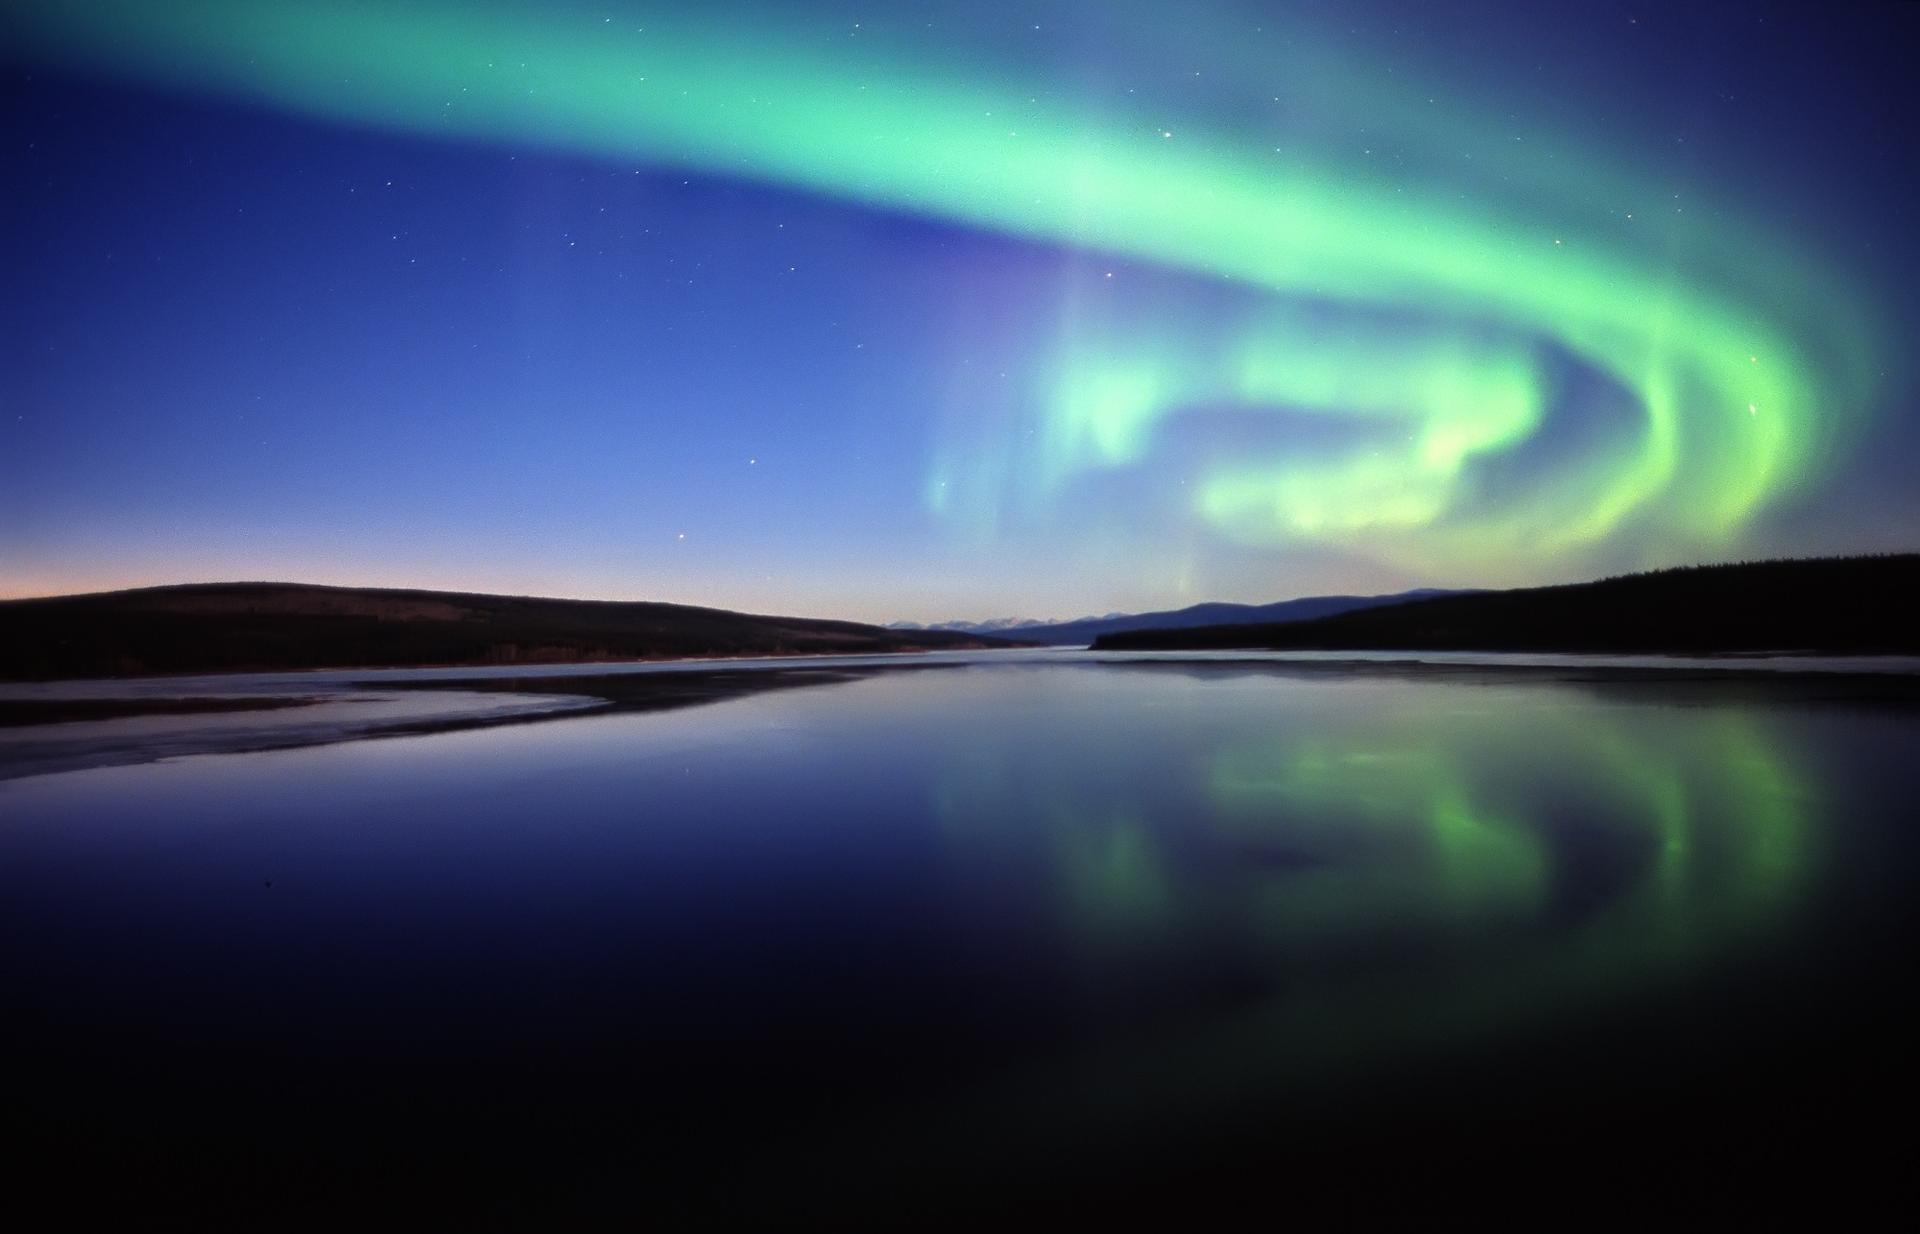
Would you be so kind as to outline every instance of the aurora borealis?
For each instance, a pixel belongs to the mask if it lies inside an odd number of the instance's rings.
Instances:
[[[28,168],[16,208],[31,222],[86,206],[95,244],[134,252],[152,212],[71,147],[91,126],[215,152],[216,176],[160,190],[201,255],[164,272],[86,264],[66,235],[7,228],[28,276],[7,294],[13,337],[0,546],[16,593],[210,576],[286,577],[659,598],[882,619],[1083,612],[1408,584],[1505,585],[1734,555],[1889,548],[1910,540],[1917,510],[1898,461],[1916,442],[1901,339],[1911,268],[1900,206],[1864,192],[1911,172],[1846,173],[1885,158],[1875,59],[1842,85],[1789,68],[1888,47],[1887,13],[1815,39],[1766,11],[1462,10],[1443,19],[1475,52],[1454,56],[1407,5],[1198,5],[1169,28],[1165,6],[720,6],[180,3],[10,4],[3,20]],[[1845,109],[1865,118],[1818,147],[1808,130]],[[173,300],[198,329],[161,340]],[[1757,126],[1779,135],[1772,145],[1712,139]],[[132,485],[80,480],[119,469],[145,475]],[[258,451],[292,425],[298,447]]]

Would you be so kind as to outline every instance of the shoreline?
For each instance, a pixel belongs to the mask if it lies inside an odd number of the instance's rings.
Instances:
[[[144,763],[199,754],[259,753],[380,738],[434,735],[569,719],[673,711],[788,689],[847,684],[891,673],[940,669],[1064,667],[1095,670],[1180,672],[1207,677],[1262,675],[1323,681],[1374,677],[1468,685],[1531,684],[1662,695],[1679,704],[1712,702],[1902,708],[1920,705],[1920,670],[1905,666],[1871,671],[1756,663],[1751,654],[1707,664],[1698,656],[1676,664],[1480,662],[1401,655],[1389,658],[1310,658],[1281,653],[1120,653],[1048,649],[1006,649],[947,659],[884,653],[870,657],[805,657],[841,664],[748,664],[773,657],[740,657],[735,668],[716,660],[650,661],[629,671],[390,678],[344,677],[295,694],[95,696],[82,698],[0,699],[0,782],[62,772]],[[400,716],[361,714],[308,723],[309,714],[358,706],[398,709]],[[421,696],[448,695],[449,711],[437,711]],[[288,722],[260,722],[269,713]],[[714,667],[665,668],[673,663]]]
[[[921,647],[853,652],[771,651],[732,655],[592,658],[551,660],[495,661],[425,661],[407,664],[345,664],[278,667],[267,666],[57,677],[0,677],[0,689],[75,683],[137,682],[262,677],[312,677],[343,674],[480,671],[534,673],[575,667],[640,668],[676,664],[751,662],[762,660],[802,661],[846,659],[856,657],[906,657],[1006,650],[1040,650],[1034,645],[1010,643],[1005,647]]]

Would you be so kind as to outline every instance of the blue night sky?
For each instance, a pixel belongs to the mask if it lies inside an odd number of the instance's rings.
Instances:
[[[871,620],[1056,616],[1332,592],[1551,582],[1674,562],[1917,547],[1914,166],[1911,126],[1920,6],[1768,4],[624,4],[0,3],[0,596],[190,581],[262,579],[645,599]]]

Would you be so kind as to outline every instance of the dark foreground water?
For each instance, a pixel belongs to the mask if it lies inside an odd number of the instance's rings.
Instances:
[[[1187,1209],[1252,1198],[1277,1218],[1310,1203],[1559,1217],[1605,1202],[1677,1219],[1796,1202],[1843,1204],[1904,1188],[1913,1119],[1910,900],[1917,884],[1920,710],[1811,684],[1570,680],[1494,671],[1058,662],[922,668],[663,711],[48,774],[0,782],[0,975],[4,988],[8,1194],[161,1213],[195,1207],[268,1224],[328,1213],[773,1218],[826,1209],[906,1222],[1045,1201],[1084,1215],[1157,1200]],[[1552,1187],[1553,1209],[1517,1208],[1536,1184]]]

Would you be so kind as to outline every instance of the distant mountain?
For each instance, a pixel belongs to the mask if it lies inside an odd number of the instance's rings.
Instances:
[[[74,596],[0,602],[0,679],[39,679],[173,673],[349,667],[547,663],[717,656],[870,653],[1004,646],[1007,642],[953,631],[898,631],[852,622],[755,615],[665,603],[596,601],[265,583],[186,585]]]
[[[902,631],[946,631],[990,635],[1009,633],[1047,624],[1038,619],[1006,617],[977,622],[955,621],[926,624],[907,622],[887,623],[886,629]]]
[[[1135,630],[1105,634],[1094,645],[1099,650],[1216,648],[1657,652],[1821,651],[1843,653],[1920,653],[1920,624],[1900,597],[1920,594],[1920,553],[1882,556],[1773,561],[1679,568],[1570,585],[1439,596],[1304,621]]]
[[[1020,623],[1004,626],[961,627],[957,625],[937,628],[966,628],[983,634],[1001,630],[1016,635],[1021,641],[1053,646],[1084,646],[1105,635],[1144,629],[1172,629],[1253,623],[1276,623],[1307,620],[1413,599],[1461,593],[1430,589],[1380,596],[1326,596],[1301,598],[1259,605],[1227,603],[1204,603],[1177,610],[1132,614],[1116,613],[1055,623]]]

